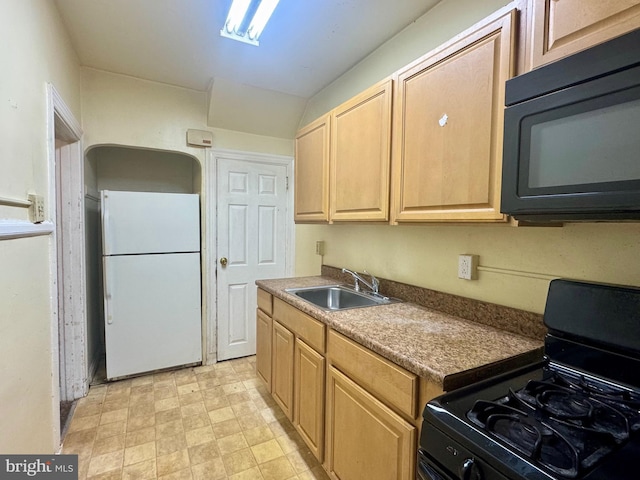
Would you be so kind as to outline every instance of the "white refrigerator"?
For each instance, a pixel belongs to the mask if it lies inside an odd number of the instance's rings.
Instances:
[[[177,366],[202,362],[201,308],[200,231],[199,195],[185,194],[109,191],[101,191],[106,367],[106,376],[110,379]]]

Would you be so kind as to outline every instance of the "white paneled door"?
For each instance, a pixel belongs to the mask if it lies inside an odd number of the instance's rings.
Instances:
[[[256,354],[256,323],[255,316],[257,287],[254,282],[259,279],[286,277],[287,191],[287,168],[283,165],[219,158],[216,171],[217,185],[217,305],[218,339],[217,360],[223,360]]]

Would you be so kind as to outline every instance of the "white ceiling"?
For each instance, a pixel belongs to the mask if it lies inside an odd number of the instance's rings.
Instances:
[[[215,78],[222,87],[245,86],[268,91],[278,99],[288,99],[299,119],[307,99],[337,78],[436,4],[439,0],[281,0],[260,39],[260,46],[256,47],[221,37],[219,33],[226,17],[231,0],[55,0],[81,62],[85,66],[207,92]],[[224,91],[218,91],[218,98],[227,98]]]

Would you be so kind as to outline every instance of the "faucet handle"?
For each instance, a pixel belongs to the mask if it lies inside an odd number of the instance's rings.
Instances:
[[[376,277],[365,270],[364,270],[363,274],[364,273],[370,276],[371,280],[371,283],[373,292],[377,294],[379,289],[379,281]]]
[[[360,278],[358,274],[346,268],[342,268],[342,273],[346,273],[351,275],[353,277],[354,281],[354,290],[358,292],[360,291],[360,287],[359,282]]]

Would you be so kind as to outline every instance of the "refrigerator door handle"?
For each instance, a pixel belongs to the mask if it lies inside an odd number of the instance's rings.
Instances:
[[[112,292],[109,270],[107,263],[105,258],[103,265],[104,298],[104,309],[105,317],[107,324],[113,324],[113,318],[111,310]]]
[[[111,248],[110,243],[107,238],[110,229],[109,225],[110,219],[108,204],[108,191],[101,191],[101,202],[102,224],[102,241],[103,255],[107,255],[112,252],[106,250]]]
[[[107,324],[109,324],[109,325],[113,323],[113,317],[111,314],[110,304],[111,300],[111,296],[108,292],[106,295],[105,308],[105,315],[107,320]]]

